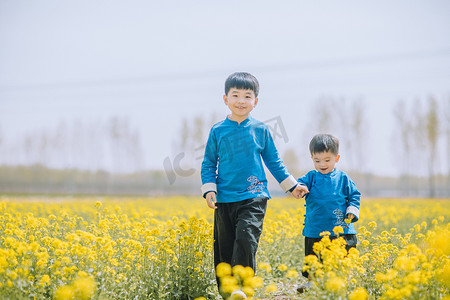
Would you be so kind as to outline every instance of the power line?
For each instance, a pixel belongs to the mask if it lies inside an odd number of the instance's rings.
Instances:
[[[145,84],[183,80],[202,79],[214,77],[218,76],[222,77],[226,70],[202,70],[202,71],[162,74],[158,74],[138,77],[120,78],[114,78],[94,80],[84,80],[68,82],[62,82],[35,84],[0,86],[0,92],[33,91],[63,89],[71,89],[97,87],[109,87],[109,86]],[[450,56],[450,48],[445,48],[424,52],[420,52],[396,54],[390,54],[371,56],[334,59],[308,62],[296,62],[267,66],[246,68],[258,72],[265,73],[308,70],[357,66],[362,65],[407,61]]]

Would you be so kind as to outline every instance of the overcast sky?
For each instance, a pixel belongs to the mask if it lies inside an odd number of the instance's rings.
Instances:
[[[144,150],[146,168],[162,168],[164,159],[173,155],[173,143],[178,137],[182,119],[201,115],[208,119],[214,114],[219,122],[228,112],[222,101],[224,79],[233,71],[247,71],[254,74],[261,82],[260,102],[252,115],[262,121],[277,117],[281,117],[290,142],[278,142],[279,151],[294,147],[305,161],[308,140],[315,132],[308,132],[313,102],[322,96],[351,99],[359,98],[364,101],[369,113],[367,119],[370,141],[367,166],[372,172],[389,175],[398,171],[392,162],[390,145],[394,123],[391,114],[391,104],[400,99],[411,101],[431,95],[442,98],[450,96],[450,1],[445,0],[317,1],[89,1],[16,1],[0,0],[0,132],[4,142],[11,145],[26,134],[38,130],[49,130],[61,122],[108,120],[112,116],[127,118],[140,135]]]

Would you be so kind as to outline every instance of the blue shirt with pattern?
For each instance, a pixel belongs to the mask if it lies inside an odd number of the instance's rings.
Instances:
[[[290,189],[298,183],[289,173],[278,153],[267,125],[250,116],[239,124],[227,118],[216,124],[211,128],[206,146],[204,158],[201,169],[202,193],[205,194],[209,191],[215,191],[217,195],[217,203],[223,203],[235,202],[256,197],[271,197],[267,188],[267,181],[262,160],[269,170],[285,191]]]
[[[352,223],[359,219],[360,197],[361,195],[356,186],[349,176],[345,172],[335,169],[327,174],[322,174],[315,170],[310,171],[304,176],[296,180],[301,184],[306,185],[309,191],[305,198],[306,213],[303,233],[304,237],[319,238],[322,232],[327,231],[334,235],[333,230],[335,226],[341,226],[344,230],[344,234],[357,234]],[[344,221],[348,213],[352,213],[355,217],[349,225]]]

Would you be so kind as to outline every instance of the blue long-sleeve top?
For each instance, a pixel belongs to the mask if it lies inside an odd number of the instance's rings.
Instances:
[[[305,197],[306,212],[303,233],[304,237],[320,238],[320,232],[329,231],[333,237],[333,228],[336,226],[342,226],[344,230],[344,234],[357,234],[352,223],[359,219],[360,197],[361,195],[356,186],[349,176],[345,172],[335,169],[327,174],[322,174],[315,170],[310,171],[304,176],[298,179],[299,183],[305,185],[309,189],[309,193]],[[355,217],[350,224],[345,223],[344,219],[348,213],[352,213]]]
[[[216,192],[217,203],[224,203],[235,202],[256,197],[271,197],[267,188],[267,182],[262,161],[263,160],[268,169],[279,183],[285,192],[293,188],[297,183],[295,179],[288,171],[278,153],[267,125],[249,116],[248,118],[240,123],[233,121],[228,118],[216,124],[211,128],[206,146],[204,158],[201,169],[202,189],[203,196],[210,191]]]

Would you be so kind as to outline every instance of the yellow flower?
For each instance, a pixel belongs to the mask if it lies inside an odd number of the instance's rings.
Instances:
[[[102,202],[98,201],[95,202],[95,207],[98,208],[100,208],[102,206]]]
[[[337,235],[345,233],[344,232],[343,228],[341,227],[343,226],[336,226],[333,228],[333,232]]]
[[[67,286],[62,286],[56,289],[58,290],[55,291],[54,298],[56,300],[70,300],[74,299],[75,295],[75,294],[74,290],[72,286],[69,286],[65,285]]]
[[[262,262],[258,264],[258,268],[267,272],[268,273],[270,273],[272,270],[271,266],[270,265],[270,264],[263,262]]]
[[[373,228],[377,227],[377,223],[374,221],[372,221],[368,223],[368,226]]]
[[[277,286],[274,284],[272,283],[270,284],[266,287],[265,292],[267,294],[275,292],[278,290]]]
[[[244,272],[241,275],[241,279],[251,278],[254,277],[255,274],[253,269],[250,267],[248,266],[244,268]]]
[[[50,279],[49,275],[46,274],[42,276],[39,282],[39,285],[42,286],[49,285],[50,283]]]
[[[230,294],[234,291],[238,289],[239,289],[238,281],[235,277],[231,276],[225,276],[220,278],[221,284],[221,288],[224,293],[228,293]]]
[[[397,270],[410,271],[414,270],[416,268],[417,262],[409,257],[405,256],[399,256],[394,262],[394,266],[395,266]]]
[[[328,231],[324,231],[319,234],[321,236],[329,236],[331,233]]]
[[[439,273],[438,278],[447,288],[450,288],[450,261],[447,261],[441,272]]]
[[[257,277],[246,278],[243,283],[244,286],[248,286],[254,289],[259,288],[263,286],[263,280],[261,277],[255,276]]]
[[[288,270],[287,274],[286,272],[286,277],[289,278],[297,278],[299,275],[297,271],[295,270]]]
[[[368,298],[368,294],[366,290],[362,287],[358,288],[357,288],[350,294],[348,299],[351,300],[367,300]]]
[[[241,280],[243,280],[247,278],[250,278],[254,276],[254,272],[252,268],[250,267],[244,267],[240,265],[235,265],[237,266],[232,267],[232,274],[240,277]]]
[[[397,271],[392,269],[388,269],[386,273],[386,279],[387,281],[391,281],[395,279],[396,277],[397,279],[398,273]]]
[[[321,253],[324,248],[324,247],[323,243],[317,242],[315,244],[314,242],[313,249],[314,253],[319,254]]]
[[[254,289],[248,286],[244,286],[242,289],[242,291],[247,295],[245,296],[249,296],[250,297],[254,295]]]
[[[318,257],[314,255],[309,255],[305,257],[304,260],[306,264],[313,264],[317,262],[318,262]]]
[[[9,278],[13,280],[14,280],[16,279],[18,275],[17,272],[13,271],[10,271],[8,275]]]
[[[78,277],[73,283],[73,287],[75,291],[77,298],[84,300],[91,299],[91,298],[94,294],[96,290],[96,284],[95,280],[89,277]]]
[[[231,267],[229,264],[225,263],[221,262],[223,263],[219,263],[216,268],[216,273],[217,277],[221,278],[226,276],[230,276],[231,274]]]
[[[277,269],[284,272],[284,271],[288,270],[288,269],[287,265],[283,264],[280,264]]]
[[[415,232],[419,232],[421,230],[421,226],[419,224],[415,224],[414,227]]]
[[[413,284],[417,284],[421,282],[421,272],[419,271],[413,271],[405,277],[405,281]]]
[[[338,277],[330,277],[325,284],[326,289],[333,292],[337,292],[342,291],[345,287],[345,281],[342,279]]]
[[[428,228],[427,227],[427,223],[428,222],[424,221],[421,223],[421,227],[424,229]]]
[[[347,218],[343,221],[346,221],[344,222],[348,224],[351,223],[352,220]]]
[[[448,230],[443,229],[439,229],[430,233],[426,240],[428,248],[433,250],[435,256],[439,256],[443,254],[448,256],[449,254],[450,256],[450,244],[448,241],[450,237],[450,231]]]
[[[375,278],[376,282],[380,283],[384,281],[386,276],[383,274],[378,272],[378,273],[375,274]]]

